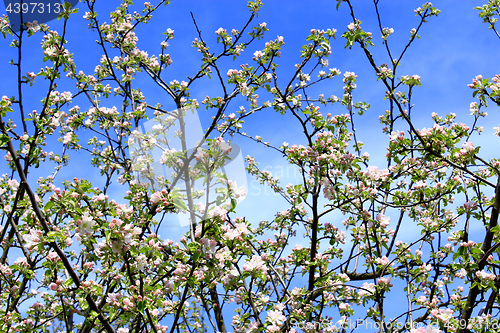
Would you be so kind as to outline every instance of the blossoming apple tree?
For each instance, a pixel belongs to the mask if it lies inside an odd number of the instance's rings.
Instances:
[[[268,38],[266,23],[255,23],[263,3],[259,0],[248,2],[249,19],[230,31],[223,28],[216,30],[217,45],[208,44],[202,23],[192,20],[198,34],[191,43],[202,59],[181,78],[172,77],[169,70],[176,60],[167,53],[175,32],[167,26],[156,56],[140,49],[138,28],[149,23],[168,1],[138,5],[125,0],[105,19],[98,15],[95,1],[87,0],[80,7],[103,55],[92,73],[81,70],[66,45],[66,29],[78,11],[67,4],[59,17],[64,23],[62,32],[51,31],[48,25],[31,22],[18,32],[11,30],[6,15],[0,21],[1,31],[18,53],[11,63],[17,70],[15,93],[0,100],[0,143],[8,172],[1,177],[0,331],[5,332],[203,332],[207,331],[228,332],[344,332],[370,320],[379,332],[497,332],[499,265],[498,213],[500,208],[499,160],[483,158],[472,139],[481,132],[486,107],[499,103],[500,74],[490,79],[478,75],[469,86],[476,100],[470,106],[472,124],[456,123],[456,114],[433,114],[428,128],[416,128],[411,95],[418,93],[421,78],[415,73],[395,74],[425,22],[441,13],[429,2],[415,10],[416,23],[402,52],[396,55],[390,46],[393,29],[384,27],[376,0],[374,13],[381,30],[374,32],[365,31],[350,0],[338,1],[337,7],[347,10],[353,21],[343,31],[311,29],[296,65],[283,74],[277,68],[285,37]],[[267,149],[280,152],[285,162],[298,168],[302,181],[284,185],[249,155],[246,159],[248,173],[283,197],[289,207],[260,222],[238,214],[237,199],[246,193],[218,170],[228,158],[234,136],[246,137]],[[344,38],[346,48],[361,48],[384,90],[388,109],[379,118],[388,141],[385,165],[373,165],[355,128],[370,104],[356,101],[357,74],[328,67],[334,38]],[[245,122],[259,112],[275,112],[295,120],[301,126],[295,143],[274,144],[245,132]],[[207,109],[213,120],[196,146],[173,150],[164,134],[180,123],[178,138],[185,143],[184,116],[193,109]],[[156,231],[169,215],[185,211],[191,220],[188,233],[177,242],[159,237]],[[59,174],[75,156],[84,157],[101,173],[99,180],[77,175],[66,180]],[[45,68],[24,74],[27,39],[40,39]],[[496,0],[478,8],[481,17],[496,33]],[[175,173],[170,180],[153,168],[152,150],[162,149],[161,163]],[[219,87],[220,94],[197,99],[196,82],[208,82]],[[332,96],[323,83],[342,79],[343,90]],[[139,85],[147,79],[164,93],[160,99]],[[388,51],[382,60],[371,54],[371,47],[380,41]],[[149,133],[137,129],[148,118],[159,122]],[[214,198],[206,195],[205,202],[194,203],[216,185],[223,185]],[[32,108],[26,94],[39,94],[43,91],[42,101]],[[416,231],[411,242],[400,240],[409,225]],[[468,232],[472,222],[483,225],[482,234]],[[119,198],[111,195],[111,186],[119,186],[124,196]],[[303,245],[291,247],[289,241],[303,235]],[[252,49],[259,39],[268,40],[261,50]],[[399,305],[397,315],[389,304],[396,297]],[[330,217],[339,211],[345,217],[340,222]],[[161,105],[168,98],[176,111]],[[325,94],[311,95],[312,89],[324,89]],[[246,53],[252,54],[249,64],[242,60]],[[131,147],[139,143],[140,148],[131,154]]]

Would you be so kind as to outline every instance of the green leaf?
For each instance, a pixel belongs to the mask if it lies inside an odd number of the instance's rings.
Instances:
[[[54,206],[54,202],[52,201],[50,201],[44,206],[44,210],[48,210],[52,208]]]
[[[53,231],[52,231],[48,233],[46,239],[49,242],[54,242],[57,236],[57,232]]]
[[[195,252],[197,251],[198,247],[199,246],[195,243],[189,243],[188,246],[189,250],[194,253]]]
[[[66,287],[71,287],[69,286],[73,285],[73,280],[70,276],[70,278],[65,281],[64,281],[63,285]]]
[[[8,135],[4,134],[0,134],[0,147],[3,146],[8,143],[10,139]],[[3,113],[2,116],[5,116]]]
[[[174,198],[174,206],[175,204],[176,208],[178,208],[182,210],[187,210],[187,207],[183,200],[177,197],[178,198]]]
[[[463,246],[460,246],[456,253],[453,256],[453,260],[455,260],[460,256],[463,254],[464,248]]]
[[[218,196],[216,199],[216,205],[220,205],[224,202],[225,198],[222,196]]]
[[[202,253],[197,251],[193,253],[193,261],[196,262],[197,262],[197,261],[199,258],[201,254]]]
[[[496,225],[498,226],[496,226],[492,228],[491,227],[491,232],[494,233],[498,233],[500,230],[500,226]]]

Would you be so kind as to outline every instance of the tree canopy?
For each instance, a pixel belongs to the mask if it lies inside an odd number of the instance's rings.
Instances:
[[[228,26],[208,31],[194,9],[179,29],[172,29],[168,19],[187,14],[165,0],[141,3],[125,0],[118,5],[90,0],[66,2],[48,17],[49,3],[6,3],[7,14],[0,19],[4,73],[0,104],[0,148],[5,159],[0,180],[0,332],[343,332],[359,330],[385,332],[499,332],[500,244],[498,218],[500,206],[500,163],[496,146],[500,130],[495,114],[500,103],[500,74],[488,78],[477,72],[462,88],[450,79],[445,83],[456,93],[466,86],[471,102],[445,114],[432,106],[441,96],[420,96],[426,82],[412,67],[411,52],[434,24],[438,25],[442,12],[429,1],[405,13],[390,9],[378,0],[368,1],[335,0],[330,4],[348,24],[326,28],[308,27],[304,43],[290,55],[289,41],[295,47],[298,37],[274,34],[271,25],[259,19],[267,7],[259,0],[237,3],[219,10],[235,13]],[[487,4],[470,9],[485,25],[482,34],[497,38],[498,0],[490,0]],[[405,32],[385,26],[389,16],[411,21],[412,28]],[[353,68],[338,68],[334,55],[353,55]],[[373,96],[357,93],[366,86],[373,87]],[[317,8],[318,16],[334,15]]]

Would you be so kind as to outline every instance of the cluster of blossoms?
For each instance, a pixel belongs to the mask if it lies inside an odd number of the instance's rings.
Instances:
[[[251,259],[248,261],[246,263],[243,267],[244,272],[245,271],[252,272],[257,272],[265,273],[268,269],[265,262],[262,258],[262,257],[257,255],[253,255]]]
[[[392,28],[383,28],[382,31],[382,39],[385,40],[386,40],[388,36],[394,33],[394,29]]]
[[[419,75],[412,75],[411,77],[407,75],[401,77],[400,80],[403,84],[411,86],[417,86],[421,85],[421,79]]]
[[[386,65],[387,64],[382,64],[378,69],[377,77],[378,76],[381,78],[390,78],[393,76],[392,71],[393,70]]]

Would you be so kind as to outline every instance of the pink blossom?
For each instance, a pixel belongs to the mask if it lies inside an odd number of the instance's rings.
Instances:
[[[110,293],[107,295],[106,302],[107,302],[111,304],[117,305],[120,298],[121,298],[121,294],[117,293]]]
[[[464,205],[465,208],[470,211],[471,210],[475,209],[477,207],[477,203],[473,201],[467,201]]]
[[[197,153],[195,155],[195,159],[198,161],[205,159],[209,157],[209,155],[207,151],[200,147],[197,148]]]
[[[474,150],[474,144],[471,142],[465,142],[464,144],[463,142],[462,148],[466,151],[470,151]]]
[[[376,216],[376,218],[382,228],[386,228],[390,223],[390,217],[384,215],[380,213]]]
[[[37,246],[40,241],[40,236],[42,235],[42,231],[33,229],[30,229],[29,233],[24,235],[23,234],[23,239],[26,243],[26,247],[30,250]]]
[[[238,74],[238,70],[234,69],[229,69],[227,73],[227,76],[230,77],[234,75],[237,75]]]
[[[347,303],[343,303],[339,304],[339,310],[346,310],[351,306]]]
[[[361,297],[368,295],[373,295],[375,291],[375,285],[374,283],[370,283],[364,282],[366,283],[363,283],[362,287],[358,289],[358,295]]]
[[[265,320],[275,325],[281,325],[286,319],[286,318],[280,310],[270,310]]]
[[[211,217],[216,217],[214,216],[220,217],[224,222],[226,219],[227,210],[226,210],[220,206],[216,206],[218,207],[214,207],[212,210],[211,209],[208,215]]]
[[[417,189],[425,188],[428,185],[425,182],[425,181],[420,180],[416,182],[414,188]]]
[[[391,277],[380,277],[377,281],[379,285],[385,285],[392,286],[391,281]]]
[[[498,126],[493,128],[495,131],[495,135],[500,136],[500,125]]]
[[[266,272],[267,268],[264,261],[263,261],[261,256],[257,255],[253,255],[250,261],[249,261],[243,266],[243,270],[248,271],[259,271]]]
[[[434,309],[431,311],[431,315],[435,318],[446,323],[449,319],[453,318],[453,315],[454,311],[450,309]]]
[[[390,260],[384,255],[383,257],[375,259],[375,262],[380,265],[385,266],[389,264],[390,262]]]
[[[79,221],[79,234],[82,236],[87,236],[93,234],[93,228],[96,224],[92,217],[89,216],[89,212],[85,212],[83,216],[81,221]]]
[[[63,139],[63,144],[67,144],[71,141],[73,134],[72,132],[68,132],[68,134],[67,132]]]
[[[155,192],[151,197],[150,199],[153,204],[157,204],[161,199],[161,192]]]
[[[417,299],[417,302],[422,304],[427,302],[427,297],[426,297],[422,295]]]
[[[482,279],[494,281],[496,277],[496,275],[492,273],[487,273],[486,271],[482,270],[480,271],[476,271],[476,275],[477,277]]]
[[[255,51],[254,54],[255,57],[260,59],[263,55],[264,57],[264,53],[263,52],[259,50],[260,51]]]
[[[128,298],[124,298],[123,303],[125,306],[129,307],[133,306],[133,302]]]

